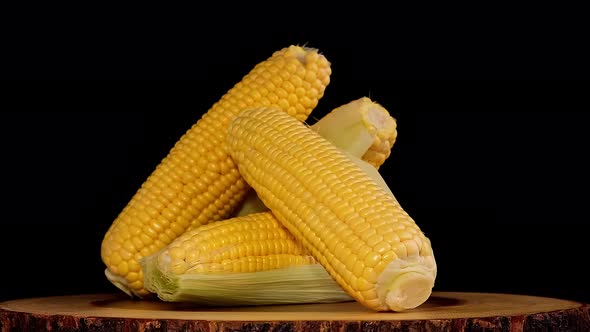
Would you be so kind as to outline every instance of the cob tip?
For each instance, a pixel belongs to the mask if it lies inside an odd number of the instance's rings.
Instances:
[[[434,286],[437,269],[433,254],[428,256],[409,257],[392,261],[385,269],[379,278],[378,287],[381,291],[379,295],[389,309],[395,311],[402,311],[415,308],[426,302],[430,296]]]
[[[415,308],[422,304],[430,297],[434,282],[433,278],[425,274],[417,272],[407,272],[397,277],[392,283],[386,298],[386,303],[391,310],[400,311]]]

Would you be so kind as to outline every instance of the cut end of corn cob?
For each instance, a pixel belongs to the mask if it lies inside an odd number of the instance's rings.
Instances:
[[[391,310],[400,311],[416,308],[423,303],[430,297],[434,283],[433,277],[431,275],[418,272],[408,272],[400,275],[392,281],[388,289],[389,291],[386,296],[386,303]]]
[[[343,152],[304,125],[275,110],[262,108],[245,111],[233,121],[229,128],[228,143],[229,151],[239,168],[240,172],[273,214],[290,232],[326,269],[334,279],[358,302],[371,309],[381,311],[389,310],[400,311],[418,306],[430,296],[436,274],[436,267],[430,243],[411,217],[403,210],[395,198],[381,187]]]
[[[391,149],[397,137],[397,122],[384,107],[367,97],[363,97],[336,108],[312,125],[312,129],[342,150],[363,159],[378,169],[391,154]]]
[[[423,247],[423,249],[419,256],[414,255],[392,261],[384,270],[377,281],[377,292],[380,300],[386,304],[389,310],[400,311],[416,308],[423,303],[430,297],[435,282],[437,267],[431,251],[429,241],[428,245]]]
[[[232,119],[244,109],[262,107],[272,107],[278,109],[300,121],[304,121],[316,106],[330,80],[331,69],[328,60],[315,49],[296,46],[289,46],[273,53],[271,57],[258,64],[203,115],[180,139],[152,173],[115,220],[105,235],[101,247],[101,257],[107,268],[106,276],[114,285],[128,293],[143,297],[149,294],[143,283],[144,276],[138,260],[160,250],[188,229],[229,217],[249,190],[227,151],[226,142],[227,128]]]

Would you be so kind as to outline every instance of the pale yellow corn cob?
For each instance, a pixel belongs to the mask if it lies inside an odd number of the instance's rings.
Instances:
[[[255,213],[268,210],[257,200],[243,216],[218,222],[187,231],[159,253],[143,260],[143,265],[146,270],[146,288],[166,301],[185,301],[231,305],[328,302],[352,300],[315,260],[270,213]],[[353,156],[365,158],[373,146],[372,141],[396,134],[396,121],[382,106],[365,97],[336,108],[310,127],[340,148]],[[284,287],[280,272],[262,272],[279,268],[283,271],[283,277],[290,276],[291,289]],[[380,178],[375,168],[369,164],[359,161],[373,177]],[[235,280],[235,284],[228,284],[226,276]],[[380,182],[384,189],[389,190],[385,182]],[[389,155],[388,151],[381,151],[383,156]],[[207,292],[214,287],[218,292]],[[282,287],[281,292],[277,292],[277,287]],[[385,160],[381,158],[379,165]],[[295,275],[301,279],[293,279]]]
[[[411,217],[404,211],[394,197],[385,191],[346,154],[301,123],[272,108],[259,108],[246,111],[236,118],[229,127],[228,142],[229,151],[243,176],[274,215],[304,246],[321,264],[347,293],[360,303],[374,310],[391,310],[398,311],[417,307],[428,299],[433,288],[436,275],[436,265],[430,243]]]
[[[227,127],[231,120],[244,109],[265,106],[280,109],[299,121],[305,120],[321,98],[329,81],[331,70],[329,62],[314,49],[295,46],[290,46],[276,52],[266,60],[258,64],[217,102],[180,139],[152,173],[115,220],[103,239],[101,250],[101,257],[106,266],[105,274],[112,283],[130,295],[143,296],[148,294],[143,285],[143,272],[139,264],[140,258],[153,254],[171,242],[188,228],[227,218],[247,193],[247,186],[227,152],[226,145]]]

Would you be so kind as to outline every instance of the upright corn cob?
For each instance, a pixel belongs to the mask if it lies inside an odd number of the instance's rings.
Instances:
[[[394,197],[384,190],[344,153],[302,124],[272,108],[259,108],[246,111],[236,118],[229,127],[228,144],[230,153],[239,167],[240,172],[277,219],[283,224],[326,269],[335,280],[358,302],[374,310],[390,310],[399,311],[419,306],[430,296],[436,275],[436,265],[430,243],[411,217],[404,211]]]
[[[165,301],[187,301],[205,304],[226,305],[248,305],[347,301],[351,299],[330,276],[321,265],[316,262],[274,217],[270,212],[256,213],[267,210],[262,203],[252,203],[244,216],[230,219],[188,230],[160,252],[142,260],[145,276],[145,287]],[[376,147],[390,149],[392,145],[372,144],[396,136],[396,122],[383,107],[367,98],[362,98],[339,107],[322,118],[311,127],[328,140],[354,156],[370,159],[380,166],[385,159],[375,160],[374,155],[388,156],[390,151],[378,151],[374,154]],[[375,168],[369,164],[363,163],[369,166],[364,170],[376,178],[380,178]],[[382,182],[383,189],[389,190],[386,184]]]
[[[226,150],[226,135],[229,122],[244,109],[264,106],[280,109],[299,121],[305,120],[322,96],[329,81],[331,71],[329,62],[314,49],[295,46],[290,46],[276,52],[266,60],[258,64],[217,102],[180,139],[152,173],[115,220],[103,239],[100,256],[107,267],[105,273],[110,281],[125,292],[141,297],[148,294],[143,285],[143,273],[138,260],[161,249],[189,228],[226,218],[244,197],[247,187]]]

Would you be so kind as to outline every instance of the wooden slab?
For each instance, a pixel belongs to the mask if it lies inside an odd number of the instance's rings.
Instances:
[[[279,306],[239,307],[200,307],[189,304],[139,300],[132,300],[121,294],[92,294],[12,300],[0,303],[0,331],[228,331],[438,331],[590,331],[590,305],[571,301],[549,298],[519,295],[484,293],[435,292],[427,302],[418,308],[401,313],[387,312],[373,312],[354,302],[330,304],[314,304]]]

